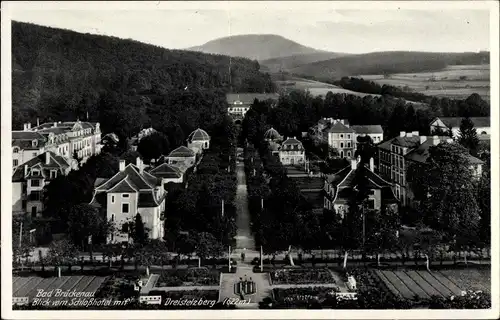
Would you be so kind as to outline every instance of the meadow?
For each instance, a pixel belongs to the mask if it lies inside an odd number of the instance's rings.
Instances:
[[[372,81],[382,85],[384,84],[401,87],[407,86],[410,90],[431,96],[444,97],[459,99],[465,99],[473,93],[477,93],[484,99],[489,101],[490,97],[490,65],[456,65],[434,72],[406,73],[402,73],[386,75],[356,75],[352,77],[361,78]]]

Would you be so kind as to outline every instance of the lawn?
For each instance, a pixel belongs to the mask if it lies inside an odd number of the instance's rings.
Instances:
[[[161,273],[159,278],[154,287],[197,286],[205,286],[218,285],[220,280],[220,271],[215,269],[210,269],[202,267],[203,268],[193,268],[185,270],[165,270]]]
[[[452,282],[458,287],[465,291],[468,290],[480,290],[488,293],[489,295],[491,292],[491,269],[477,269],[469,268],[468,269],[440,270],[435,273],[440,274],[448,279]]]
[[[283,268],[270,273],[273,284],[297,284],[332,283],[336,283],[335,279],[328,269],[291,269]]]

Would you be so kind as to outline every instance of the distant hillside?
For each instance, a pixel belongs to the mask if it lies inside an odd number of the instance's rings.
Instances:
[[[345,53],[321,52],[316,53],[302,54],[284,57],[276,58],[269,59],[260,61],[261,66],[273,73],[277,72],[290,70],[298,67],[304,65],[320,61],[328,60],[340,57],[350,55]]]
[[[413,52],[395,51],[393,52],[377,52],[373,53],[344,56],[332,59],[312,63],[296,67],[286,71],[294,74],[312,77],[321,80],[326,80],[339,79],[344,76],[348,76],[362,74],[367,75],[376,74],[408,73],[439,70],[451,65],[489,63],[489,52],[471,53],[447,53]]]
[[[210,41],[200,46],[188,48],[188,50],[198,51],[206,53],[221,54],[237,57],[243,57],[260,61],[270,59],[297,55],[316,54],[320,53],[327,54],[327,52],[304,46],[298,43],[277,35],[265,34],[257,34],[255,35],[239,35],[221,38]]]
[[[261,73],[257,62],[241,58],[232,58],[231,77],[228,73],[230,58],[226,56],[167,49],[131,40],[88,34],[18,22],[12,22],[12,90],[13,128],[20,128],[25,121],[35,122],[37,117],[44,121],[84,119],[88,111],[90,120],[101,121],[105,130],[121,130],[125,136],[139,127],[160,119],[158,114],[165,113],[164,118],[167,123],[158,123],[158,126],[180,126],[186,131],[196,126],[214,121],[219,114],[225,114],[225,93],[230,91],[230,80],[234,92],[272,92],[274,88],[269,75]],[[129,109],[125,108],[130,105],[130,128],[119,122],[125,118],[122,113]],[[108,112],[116,104],[122,106],[113,119]]]

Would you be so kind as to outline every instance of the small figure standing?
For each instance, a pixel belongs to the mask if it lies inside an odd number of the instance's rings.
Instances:
[[[243,251],[241,254],[241,257],[242,263],[245,259],[245,254]]]

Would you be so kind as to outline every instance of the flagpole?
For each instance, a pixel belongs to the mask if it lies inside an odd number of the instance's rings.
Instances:
[[[228,258],[229,272],[231,272],[231,246],[229,246],[228,254]]]

